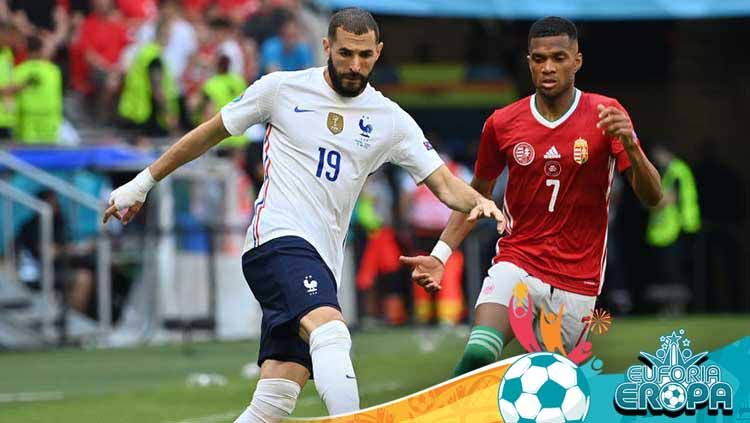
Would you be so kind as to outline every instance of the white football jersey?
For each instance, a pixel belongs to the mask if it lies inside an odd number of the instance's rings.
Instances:
[[[325,67],[293,72],[277,72],[266,75],[247,88],[243,95],[220,110],[223,122],[230,135],[238,135],[256,123],[268,123],[263,148],[264,182],[254,206],[255,213],[247,234],[244,252],[273,239],[284,236],[300,236],[315,248],[332,272],[338,285],[342,270],[344,244],[355,202],[368,176],[386,162],[403,167],[418,184],[443,164],[413,119],[396,104],[368,85],[361,94],[353,98],[339,96],[324,80]]]

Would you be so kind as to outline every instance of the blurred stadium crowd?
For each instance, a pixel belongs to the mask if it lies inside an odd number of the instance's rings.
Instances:
[[[2,65],[3,102],[7,115],[2,123],[3,135],[25,143],[53,143],[80,139],[75,133],[88,128],[112,127],[130,130],[134,135],[173,136],[191,128],[241,92],[246,85],[265,73],[277,70],[295,70],[321,63],[319,34],[325,31],[325,21],[297,0],[46,0],[34,1],[2,0],[0,6]]]
[[[328,24],[326,18],[309,3],[295,0],[0,0],[0,137],[6,149],[22,148],[67,150],[79,165],[83,148],[116,145],[132,146],[146,155],[174,141],[242,93],[246,87],[265,73],[281,70],[297,70],[324,63],[320,45]],[[33,194],[51,207],[53,214],[53,260],[57,297],[82,315],[97,318],[96,239],[98,217],[90,209],[82,212],[53,188],[42,187],[15,173],[3,173],[14,187]],[[14,245],[3,248],[4,263],[15,279],[35,291],[42,289],[44,254],[41,214],[26,211],[4,216],[5,239],[11,231]],[[111,173],[90,171],[90,166],[68,166],[69,160],[55,155],[46,169],[73,184],[78,190],[99,197],[117,181]],[[232,137],[221,144],[220,155],[234,157],[242,175],[248,142],[262,140],[263,127],[248,136]],[[116,318],[134,277],[115,263],[112,269]],[[18,307],[26,303],[6,292],[0,304]],[[236,182],[243,190],[250,187],[247,176]]]
[[[147,151],[174,140],[242,93],[244,88],[262,75],[277,70],[293,70],[326,64],[319,41],[327,29],[327,16],[313,4],[300,0],[0,0],[0,137],[15,145],[53,145],[68,146],[118,140]],[[736,228],[744,217],[741,180],[710,155],[695,169],[663,147],[656,147],[649,153],[660,169],[668,200],[660,209],[651,211],[640,238],[654,259],[653,285],[632,286],[624,275],[637,260],[622,239],[623,182],[618,179],[613,190],[607,278],[604,301],[614,312],[651,311],[680,313],[709,293],[704,281],[709,270],[720,268],[729,293],[740,280],[740,261]],[[399,264],[399,256],[430,252],[451,212],[424,187],[417,187],[398,169],[387,167],[370,178],[354,212],[350,242],[353,247],[358,308],[362,323],[406,324],[410,322],[454,325],[466,322],[484,271],[495,251],[494,225],[481,226],[464,251],[453,255],[447,266],[442,290],[434,297],[410,285],[408,271]],[[90,248],[69,242],[56,194],[44,190],[36,195],[55,209],[55,250],[68,252],[62,297],[78,312],[96,316],[95,280]],[[245,224],[252,218],[252,203],[263,182],[262,144],[263,128],[251,129],[246,136],[228,139],[220,144],[217,155],[232,164],[238,171],[237,185],[243,197],[237,206]],[[29,218],[15,238],[19,279],[38,284],[38,222]],[[426,134],[439,151],[456,153],[457,160],[444,156],[450,168],[468,182],[472,174],[471,154],[447,148],[439,134]],[[709,188],[718,182],[736,185],[736,206],[719,207]],[[746,306],[728,301],[719,308],[739,310]],[[501,202],[504,185],[498,182],[494,198]],[[634,305],[645,298],[652,308]],[[115,296],[118,282],[129,276],[115,276]]]

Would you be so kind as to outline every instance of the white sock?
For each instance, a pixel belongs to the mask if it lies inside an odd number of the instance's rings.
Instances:
[[[251,403],[240,416],[236,419],[234,423],[276,423],[280,422],[291,414],[294,408],[301,389],[297,383],[290,380],[278,378],[270,378],[268,379],[260,379],[257,384]]]
[[[320,397],[326,405],[330,416],[359,410],[359,399],[357,382],[350,356],[350,351],[352,343],[348,329],[342,321],[336,320],[317,327],[310,335],[310,352],[312,360],[315,385]]]

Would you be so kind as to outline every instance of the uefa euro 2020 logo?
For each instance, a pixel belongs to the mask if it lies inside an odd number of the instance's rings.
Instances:
[[[619,412],[623,414],[644,414],[649,411],[653,414],[663,414],[675,416],[685,413],[692,414],[698,409],[708,407],[709,412],[731,412],[733,394],[731,385],[721,380],[721,368],[716,365],[700,365],[707,358],[708,352],[694,354],[690,348],[690,341],[685,335],[685,331],[681,328],[679,331],[660,337],[661,347],[654,355],[644,352],[640,352],[640,358],[648,365],[636,365],[629,367],[625,375],[627,380],[616,388],[614,401]]]

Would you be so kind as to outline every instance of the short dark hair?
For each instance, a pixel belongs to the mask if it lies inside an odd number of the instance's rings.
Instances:
[[[528,36],[528,44],[530,47],[530,43],[533,38],[549,37],[552,36],[567,35],[571,41],[578,40],[578,32],[574,23],[567,19],[560,17],[550,16],[538,20],[531,25]]]
[[[353,7],[342,9],[332,15],[328,29],[328,38],[331,40],[335,39],[336,34],[336,30],[340,27],[349,32],[359,35],[365,34],[372,30],[375,34],[376,43],[380,41],[380,31],[377,23],[372,15],[367,11],[360,8]]]
[[[27,37],[27,50],[31,53],[37,53],[41,51],[43,47],[43,42],[41,38],[35,35],[34,35]]]
[[[232,26],[231,22],[227,19],[222,17],[218,17],[213,19],[209,22],[209,26],[213,29],[227,29],[232,27]]]
[[[217,65],[217,69],[219,74],[225,74],[229,72],[230,71],[231,59],[226,55],[222,55],[218,58]]]

